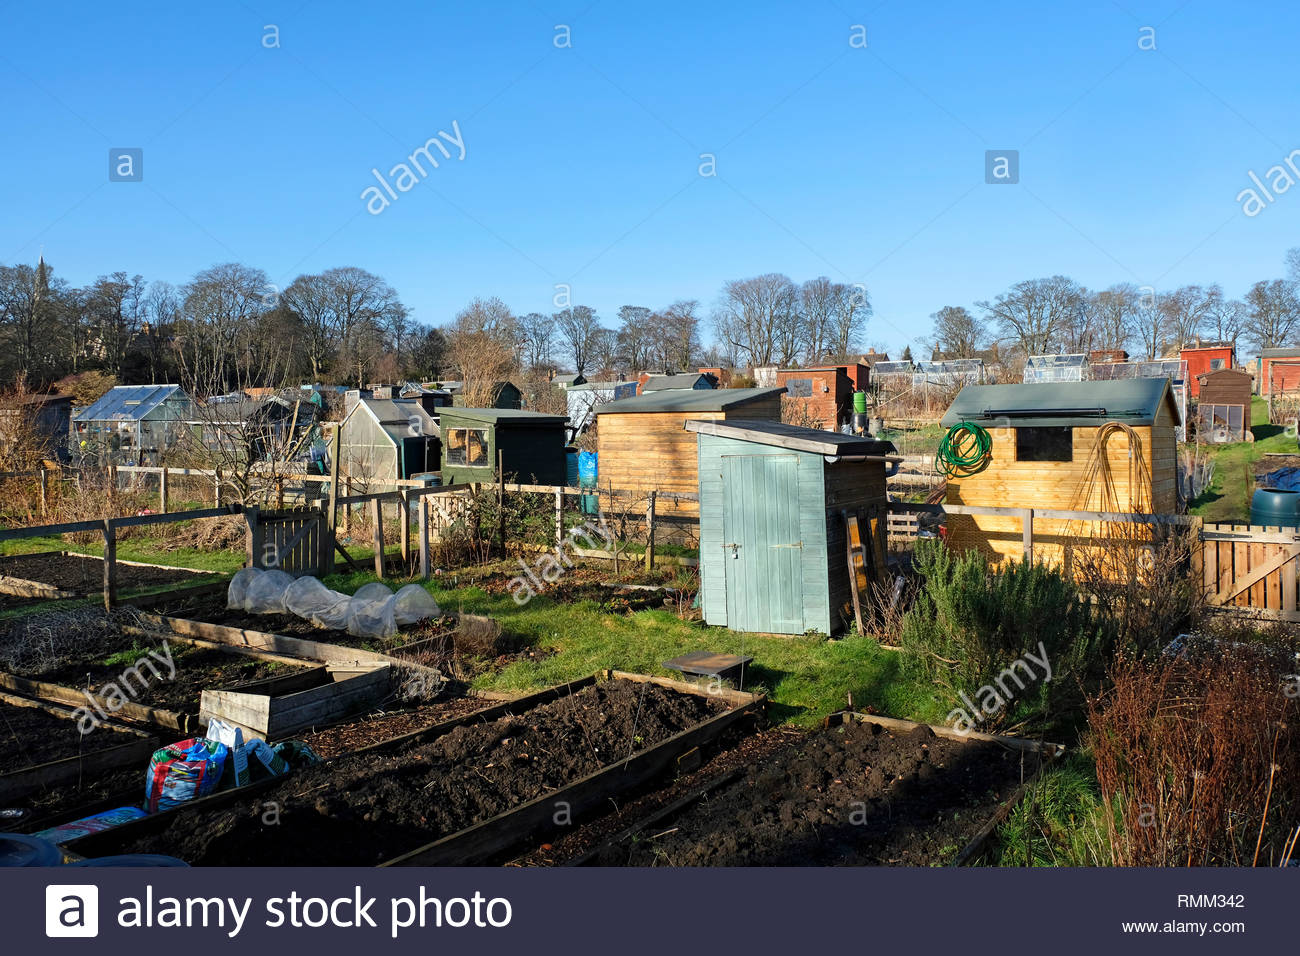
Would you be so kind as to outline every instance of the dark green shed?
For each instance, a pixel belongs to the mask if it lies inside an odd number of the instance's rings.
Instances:
[[[815,631],[830,635],[843,629],[853,617],[846,551],[844,515],[885,517],[887,457],[896,451],[892,443],[767,421],[687,421],[684,428],[698,435],[699,475],[701,604],[706,622],[742,631],[793,634]]]
[[[473,482],[494,482],[497,478],[498,453],[507,480],[548,485],[564,485],[566,481],[565,443],[566,439],[566,417],[509,409],[442,408],[440,416],[442,443],[442,483],[447,484]]]

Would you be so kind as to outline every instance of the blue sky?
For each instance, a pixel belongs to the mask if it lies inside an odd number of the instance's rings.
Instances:
[[[549,311],[557,282],[611,323],[622,303],[662,306],[684,297],[712,306],[724,281],[772,271],[867,284],[876,310],[865,339],[897,349],[929,333],[931,312],[992,297],[1020,279],[1063,273],[1092,288],[1123,281],[1160,288],[1220,281],[1231,296],[1282,272],[1285,249],[1300,244],[1300,188],[1279,196],[1256,217],[1244,216],[1237,195],[1300,144],[1295,47],[1300,8],[1286,3],[1141,2],[1019,3],[798,2],[348,3],[255,1],[214,4],[0,3],[6,36],[0,62],[7,135],[0,153],[0,263],[34,262],[41,248],[58,273],[77,285],[118,269],[182,283],[202,267],[233,259],[264,268],[281,287],[299,273],[355,264],[387,277],[421,321],[443,323],[475,295],[498,295],[517,311]],[[361,199],[374,167],[386,170],[456,120],[467,148],[375,216]],[[108,147],[144,149],[143,183],[108,183]],[[987,149],[1020,150],[1019,185],[984,184]],[[716,155],[716,177],[699,176],[700,153]],[[850,47],[854,23],[866,26],[867,49]],[[557,24],[570,28],[571,48],[556,48]],[[1138,48],[1144,27],[1154,27],[1155,51]]]

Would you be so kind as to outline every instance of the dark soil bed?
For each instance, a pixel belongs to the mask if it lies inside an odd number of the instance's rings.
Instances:
[[[417,707],[376,712],[313,732],[299,734],[298,738],[305,742],[322,758],[330,759],[366,746],[403,735],[492,706],[497,702],[487,698],[471,697],[456,697]]]
[[[132,738],[104,728],[87,735],[82,734],[75,720],[58,716],[36,707],[19,706],[0,701],[0,773],[6,773],[131,742]]]
[[[103,560],[96,556],[84,557],[53,552],[0,557],[0,575],[36,582],[84,595],[103,592]],[[212,576],[199,572],[143,567],[118,562],[116,566],[116,580],[119,593],[172,584],[196,584]]]
[[[719,711],[724,705],[705,697],[677,693],[657,685],[612,680],[518,715],[457,729],[436,740],[390,752],[349,756],[298,773],[278,786],[235,808],[179,812],[167,831],[139,839],[121,852],[160,852],[178,856],[195,865],[363,865],[381,862],[487,819],[543,795],[695,725]],[[272,826],[266,824],[268,803],[277,807],[278,819]]]
[[[956,741],[937,736],[927,727],[896,733],[874,724],[856,724],[815,732],[752,765],[743,777],[713,793],[636,840],[603,849],[599,862],[608,865],[675,866],[942,865],[952,861],[977,830],[1037,767],[1039,756],[981,741]]]

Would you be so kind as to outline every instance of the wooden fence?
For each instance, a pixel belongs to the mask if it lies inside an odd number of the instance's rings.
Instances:
[[[1183,527],[1193,536],[1191,573],[1201,579],[1206,602],[1212,608],[1245,611],[1256,617],[1300,622],[1300,577],[1297,573],[1297,560],[1300,556],[1300,530],[1268,526],[1204,524],[1198,516],[1137,514],[946,505],[931,505],[890,502],[888,527],[891,544],[896,550],[905,547],[919,536],[918,517],[920,513],[982,515],[1019,518],[1021,522],[1024,559],[1034,558],[1035,520],[1144,525],[1155,527]]]

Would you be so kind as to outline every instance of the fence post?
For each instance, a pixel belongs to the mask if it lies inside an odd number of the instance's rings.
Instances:
[[[112,518],[103,521],[104,546],[103,589],[104,605],[106,610],[112,610],[116,603],[117,596],[116,581],[116,527]]]
[[[275,506],[277,510],[283,510],[284,506],[284,478],[278,475],[275,479]]]
[[[428,580],[430,574],[430,561],[431,563],[429,532],[429,502],[430,496],[421,496],[418,501],[420,552],[420,572],[422,579]]]
[[[265,528],[260,519],[260,509],[256,506],[250,506],[245,509],[245,516],[247,524],[246,540],[247,556],[247,567],[261,567],[260,560],[264,552]]]
[[[646,570],[650,571],[654,569],[655,525],[656,499],[657,492],[652,489],[649,493],[649,500],[647,510],[647,541],[645,561]]]
[[[166,514],[169,510],[169,491],[168,468],[164,465],[160,472],[160,511]]]
[[[411,561],[410,510],[409,490],[400,490],[399,508],[401,509],[400,538],[402,557],[404,567],[403,574],[409,573]]]
[[[384,574],[384,551],[382,503],[379,499],[372,499],[371,504],[373,527],[374,565],[376,576],[383,580]]]
[[[221,481],[219,471],[214,474],[214,507],[219,507],[220,503]]]
[[[343,505],[342,521],[344,534],[346,536],[350,534],[350,517],[352,506],[348,504]],[[345,497],[349,497],[353,494],[352,480],[350,476],[344,479],[345,487]]]
[[[563,499],[564,495],[563,491],[558,489],[555,492],[555,509],[554,513],[555,527],[555,540],[557,546],[561,546],[563,542]]]
[[[39,475],[40,512],[43,520],[48,517],[48,472],[44,467],[40,467]]]
[[[1023,557],[1025,562],[1033,562],[1033,538],[1034,508],[1020,509],[1022,528]]]

